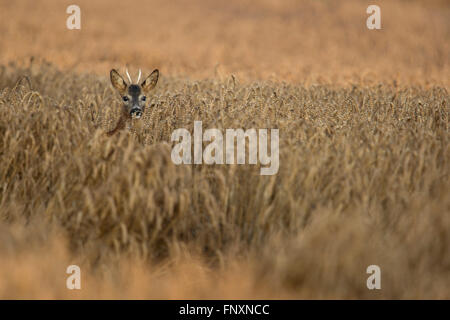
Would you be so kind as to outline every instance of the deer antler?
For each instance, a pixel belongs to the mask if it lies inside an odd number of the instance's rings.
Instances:
[[[126,68],[126,73],[128,78],[130,82],[131,85],[132,83],[132,81],[128,71],[128,68]]]
[[[139,69],[139,73],[137,81],[138,84],[141,77],[141,69]]]
[[[133,82],[128,71],[128,68],[126,68],[126,73],[129,80],[130,84],[133,84]],[[138,78],[136,82],[137,83],[139,83],[139,81],[141,77],[141,69],[139,69],[139,73]]]

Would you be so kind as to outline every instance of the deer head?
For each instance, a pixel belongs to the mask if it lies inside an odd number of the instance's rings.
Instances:
[[[113,87],[118,91],[122,98],[123,106],[123,111],[126,116],[131,118],[134,117],[138,119],[141,117],[145,109],[148,93],[156,86],[159,76],[159,72],[157,68],[144,80],[139,85],[139,81],[141,76],[141,70],[139,70],[139,75],[136,83],[133,83],[127,69],[126,72],[129,80],[129,84],[127,84],[120,74],[113,68],[110,73],[110,77]]]

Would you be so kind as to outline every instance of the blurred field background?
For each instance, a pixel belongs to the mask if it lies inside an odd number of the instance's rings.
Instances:
[[[450,6],[446,0],[409,1],[375,1],[381,7],[382,30],[370,32],[366,27],[366,9],[373,1],[342,1],[330,0],[308,1],[286,0],[237,0],[223,1],[189,0],[112,1],[106,0],[89,1],[81,0],[75,3],[80,6],[82,19],[81,31],[69,31],[66,27],[66,9],[73,1],[2,1],[0,5],[1,48],[0,63],[28,60],[30,56],[42,57],[65,69],[95,72],[100,75],[107,75],[112,66],[159,67],[164,74],[181,75],[199,79],[232,73],[243,79],[276,79],[299,83],[365,81],[371,82],[396,80],[416,84],[439,83],[448,85],[450,33]]]
[[[76,1],[81,8],[82,30],[67,31],[65,10],[72,1],[0,1],[0,289],[0,298],[398,298],[450,298],[449,96],[450,6],[447,1],[206,1]],[[194,120],[203,120],[203,128],[280,128],[280,169],[278,175],[261,177],[256,166],[174,166],[170,158],[172,130],[184,127],[192,130]],[[139,67],[146,73],[157,67],[163,73],[142,120],[132,122],[132,128],[109,139],[103,134],[118,121],[120,100],[108,82],[111,67],[123,71],[126,64],[134,74]],[[67,265],[78,264],[82,271],[82,291],[65,289]],[[382,269],[382,290],[367,290],[365,268],[374,263]],[[381,5],[382,30],[368,31],[366,8],[370,3]]]

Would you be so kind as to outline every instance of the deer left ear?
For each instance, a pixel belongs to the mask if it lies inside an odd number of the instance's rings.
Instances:
[[[119,91],[121,95],[126,92],[127,85],[126,83],[120,75],[115,69],[112,69],[110,72],[110,79],[113,86],[113,87]]]
[[[159,78],[159,71],[160,70],[156,69],[141,83],[141,86],[144,92],[147,92],[153,89],[156,85]]]

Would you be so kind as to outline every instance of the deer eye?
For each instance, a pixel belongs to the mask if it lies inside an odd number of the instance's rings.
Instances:
[[[125,102],[129,100],[130,99],[126,96],[123,96],[123,101],[125,101]]]
[[[146,96],[142,96],[141,100],[142,98],[142,101],[146,101]]]

